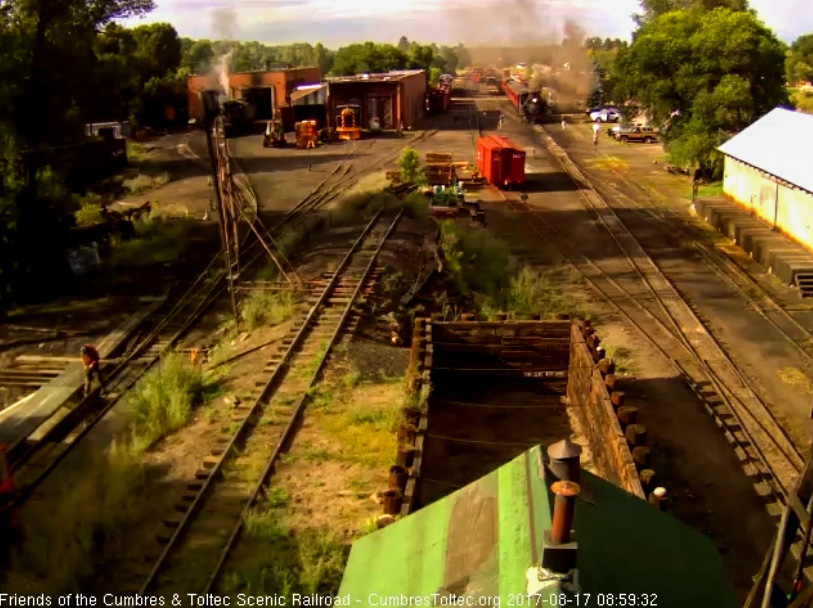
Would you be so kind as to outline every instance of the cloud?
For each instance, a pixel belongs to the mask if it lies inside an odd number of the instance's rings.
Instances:
[[[217,37],[211,19],[201,19],[202,15],[210,16],[214,10],[231,10],[235,16],[232,32],[234,38],[280,44],[298,41],[321,42],[332,47],[365,40],[396,42],[402,34],[411,39],[448,44],[460,42],[479,43],[507,43],[518,39],[535,40],[559,36],[565,19],[573,19],[591,35],[628,38],[634,27],[630,15],[640,8],[637,0],[258,0],[156,0],[158,8],[144,19],[134,19],[124,22],[130,25],[147,22],[164,21],[172,23],[181,35],[193,37]],[[813,11],[809,11],[810,0],[750,0],[764,21],[787,41],[813,29]]]

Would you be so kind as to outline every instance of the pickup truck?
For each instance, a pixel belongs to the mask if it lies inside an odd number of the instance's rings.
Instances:
[[[650,143],[658,141],[658,131],[651,127],[642,127],[637,126],[629,128],[616,130],[613,137],[617,140],[625,143],[633,141],[637,141],[645,143]]]

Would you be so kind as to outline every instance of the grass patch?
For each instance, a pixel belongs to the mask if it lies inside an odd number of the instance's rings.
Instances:
[[[152,216],[135,222],[136,238],[116,243],[109,263],[115,268],[141,268],[157,264],[165,264],[178,260],[185,248],[188,235],[195,221],[184,219],[157,219]]]
[[[722,182],[714,182],[706,184],[699,184],[697,195],[700,198],[707,198],[723,196],[724,195]],[[693,200],[693,193],[691,188],[683,194],[683,199]]]
[[[136,455],[152,446],[156,441],[186,425],[191,417],[193,407],[202,401],[207,393],[211,393],[216,384],[210,376],[204,375],[200,368],[193,366],[184,355],[171,353],[162,359],[157,368],[148,372],[125,397],[125,406],[130,422],[129,447]]]
[[[631,361],[632,351],[625,347],[606,346],[606,358],[611,359],[615,364],[616,373],[632,373],[632,368]]]
[[[381,192],[391,185],[392,181],[386,178],[386,172],[376,172],[363,177],[351,188],[346,193],[346,198],[362,195],[373,195]]]
[[[317,427],[328,435],[337,439],[341,444],[341,450],[335,458],[375,468],[385,468],[389,466],[397,448],[395,432],[400,416],[403,390],[400,384],[366,384],[350,389],[330,391],[331,403],[328,408],[322,408],[315,417]]]
[[[274,511],[254,514],[247,519],[240,555],[252,555],[251,559],[240,560],[241,568],[229,574],[224,583],[224,592],[231,595],[239,593],[282,596],[291,600],[293,594],[336,596],[350,549],[337,534],[328,528],[308,528],[294,532],[282,521]]]
[[[102,454],[75,479],[68,481],[59,506],[58,517],[41,517],[29,519],[23,531],[24,540],[12,556],[4,590],[22,592],[32,589],[52,595],[76,592],[92,587],[96,565],[102,565],[122,551],[119,532],[124,529],[143,524],[144,517],[143,506],[138,499],[147,492],[147,475],[130,450],[114,444],[106,454]]]
[[[798,389],[807,394],[813,394],[813,392],[809,378],[800,369],[793,367],[784,367],[778,373],[780,378],[785,384]]]
[[[246,323],[248,328],[252,330],[262,326],[275,325],[285,322],[292,317],[296,309],[296,302],[292,293],[288,291],[278,291],[259,290],[251,292],[240,304],[240,315]]]
[[[575,273],[568,268],[556,267],[542,270],[538,270],[523,266],[518,273],[511,278],[509,288],[503,298],[502,305],[503,310],[519,314],[540,315],[542,319],[552,319],[563,313],[578,317],[590,317],[592,312],[582,285],[578,283]]]
[[[122,186],[129,195],[137,195],[166,185],[170,180],[170,176],[168,172],[162,172],[152,175],[142,173],[131,179],[124,180]]]
[[[624,160],[618,157],[609,155],[602,155],[601,158],[588,160],[591,168],[614,173],[625,173],[629,171],[629,164]]]
[[[358,385],[361,378],[361,372],[355,368],[345,374],[342,378],[342,384],[348,388],[352,388]]]

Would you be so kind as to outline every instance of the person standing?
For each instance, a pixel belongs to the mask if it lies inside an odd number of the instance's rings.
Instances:
[[[85,374],[84,393],[85,397],[89,395],[91,391],[92,382],[94,375],[97,378],[102,392],[104,391],[104,386],[100,371],[100,357],[98,351],[91,345],[86,345],[81,347],[80,351],[81,355],[81,360],[84,367]]]
[[[599,137],[600,130],[601,128],[598,120],[596,120],[593,124],[593,140],[594,146],[597,146]]]
[[[562,126],[562,130],[565,130],[566,128],[567,122],[566,117],[563,113],[561,121]]]

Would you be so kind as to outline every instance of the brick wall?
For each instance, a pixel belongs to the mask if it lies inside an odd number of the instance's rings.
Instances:
[[[583,328],[574,322],[571,329],[570,359],[568,373],[567,398],[577,415],[593,455],[594,463],[599,475],[641,498],[645,497],[637,467],[617,413],[623,403],[623,392],[608,390],[606,377],[611,376],[611,385],[615,382],[612,368],[604,370],[610,373],[603,374],[599,368],[594,339],[588,344],[591,333],[583,336]]]

